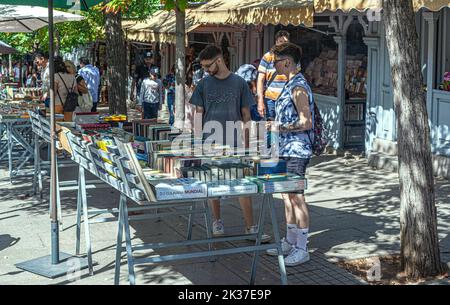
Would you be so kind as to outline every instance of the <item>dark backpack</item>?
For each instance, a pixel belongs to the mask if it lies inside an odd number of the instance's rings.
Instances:
[[[71,87],[70,92],[67,86],[62,77],[58,74],[66,89],[68,93],[66,97],[66,99],[64,103],[58,91],[57,92],[62,104],[64,112],[71,112],[75,111],[75,110],[78,105],[78,100],[79,94],[74,92],[73,90],[74,82]]]
[[[312,151],[314,155],[319,156],[324,152],[326,147],[328,144],[328,140],[326,136],[326,129],[324,125],[323,119],[317,106],[315,102],[314,103],[314,122],[313,129],[307,132],[310,141],[312,145]],[[314,140],[312,141],[310,136],[310,132],[313,132],[314,136]]]

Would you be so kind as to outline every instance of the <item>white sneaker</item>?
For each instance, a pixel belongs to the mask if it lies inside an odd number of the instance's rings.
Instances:
[[[254,225],[249,228],[251,229],[245,229],[245,233],[248,234],[257,234],[258,232],[258,225]],[[266,234],[262,233],[261,239],[261,243],[266,243],[270,241],[271,240],[271,236]],[[248,240],[255,241],[256,241],[257,236],[253,236],[255,237],[249,237]]]
[[[284,237],[281,241],[282,254],[285,255],[289,254],[291,250],[292,250],[294,246],[288,242]],[[266,249],[266,254],[273,256],[278,256],[278,250],[276,249],[268,249],[267,251]]]
[[[289,254],[285,259],[285,266],[296,266],[306,262],[310,260],[309,252],[295,247],[294,246],[292,250]]]
[[[213,235],[216,236],[224,235],[224,227],[223,223],[221,219],[219,219],[213,222],[212,231]]]

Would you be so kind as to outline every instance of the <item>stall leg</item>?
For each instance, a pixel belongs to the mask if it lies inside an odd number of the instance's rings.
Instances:
[[[127,256],[128,268],[129,276],[128,274],[130,285],[135,285],[134,259],[133,257],[131,241],[131,237],[128,217],[128,212],[125,195],[121,194],[121,200],[123,207],[124,222],[125,236],[126,248]]]
[[[124,230],[123,225],[124,213],[122,201],[122,197],[121,197],[119,205],[118,230],[117,237],[116,250],[115,269],[115,273],[114,284],[119,286],[120,276],[121,254],[122,250],[123,230]]]
[[[60,231],[63,231],[63,223],[62,217],[61,200],[60,191],[59,180],[59,176],[58,161],[56,156],[55,155],[56,161],[56,198],[58,216],[60,228]]]
[[[255,243],[256,247],[261,245],[261,241],[262,235],[264,229],[265,215],[266,200],[265,195],[264,197],[261,204],[259,216],[258,221],[258,231],[257,238]],[[259,251],[255,249],[253,256],[252,267],[251,272],[250,285],[254,285],[256,277],[256,269],[259,257]]]
[[[76,255],[79,255],[80,253],[80,240],[81,222],[81,215],[82,211],[81,198],[81,194],[80,189],[79,187],[77,194],[77,214],[76,233]],[[78,185],[81,185],[80,180],[80,176],[78,179]]]
[[[39,142],[39,136],[36,134],[34,134],[34,150],[35,154],[34,159],[34,166],[33,185],[33,195],[36,196],[38,192],[37,188],[38,182],[37,183],[38,177],[39,165],[40,161]]]
[[[195,203],[193,203],[189,208],[189,209],[191,212],[188,217],[188,227],[187,240],[191,240],[192,238],[192,227],[193,217],[192,213],[194,209],[195,205]]]
[[[205,227],[207,238],[210,239],[212,238],[212,224],[211,220],[212,218],[208,203],[206,199],[202,204],[205,211],[204,218],[205,216]],[[210,262],[214,262],[217,260],[215,256],[211,256],[210,258]],[[213,250],[212,245],[212,243],[208,243],[208,250],[211,251]]]
[[[12,132],[12,128],[13,128],[11,123],[8,123],[7,127],[8,133],[8,159],[9,171],[10,183],[12,184],[13,181],[12,176],[13,176],[12,169],[12,157],[13,143]]]
[[[80,168],[79,177],[81,184],[79,187],[81,191],[81,199],[83,207],[84,224],[84,228],[86,244],[87,257],[88,261],[89,271],[90,275],[94,274],[93,270],[92,251],[90,236],[89,223],[88,211],[87,206],[87,198],[85,178],[84,168],[81,165]]]
[[[284,260],[284,258],[281,247],[281,241],[279,232],[279,228],[276,213],[275,204],[272,195],[267,195],[271,197],[268,198],[269,201],[270,211],[273,229],[273,231],[275,242],[277,246],[278,252],[278,261],[280,272],[281,284],[283,285],[287,285],[287,277],[285,265]]]

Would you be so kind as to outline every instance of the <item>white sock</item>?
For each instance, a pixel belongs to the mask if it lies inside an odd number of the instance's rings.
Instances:
[[[296,247],[305,251],[307,251],[307,240],[308,236],[309,228],[303,228],[305,229],[298,228],[297,230],[297,234]]]
[[[297,241],[297,234],[298,228],[296,224],[287,224],[286,237],[287,242],[293,245],[295,245]]]

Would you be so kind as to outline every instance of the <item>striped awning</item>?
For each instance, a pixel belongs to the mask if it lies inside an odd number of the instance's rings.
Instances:
[[[307,26],[312,26],[313,22],[313,15],[314,11],[313,0],[212,0],[207,3],[191,11],[192,16],[197,23],[206,24],[233,24],[237,25],[262,24],[266,25],[269,24],[298,25],[303,24]]]
[[[124,21],[122,25],[126,32],[128,40],[145,42],[156,41],[163,43],[176,43],[176,17],[174,11],[159,10],[146,20],[141,22],[129,21]],[[192,17],[189,15],[189,9],[186,12],[186,34],[197,28],[201,24],[195,24]]]
[[[377,9],[382,8],[382,0],[314,0],[314,9],[316,13],[320,13],[326,11],[334,11],[341,10],[345,12],[349,12],[350,10],[355,9],[359,11],[364,11],[368,9]],[[450,6],[450,0],[413,0],[413,5],[415,12],[422,8],[426,8],[433,11],[439,11],[441,8]]]

